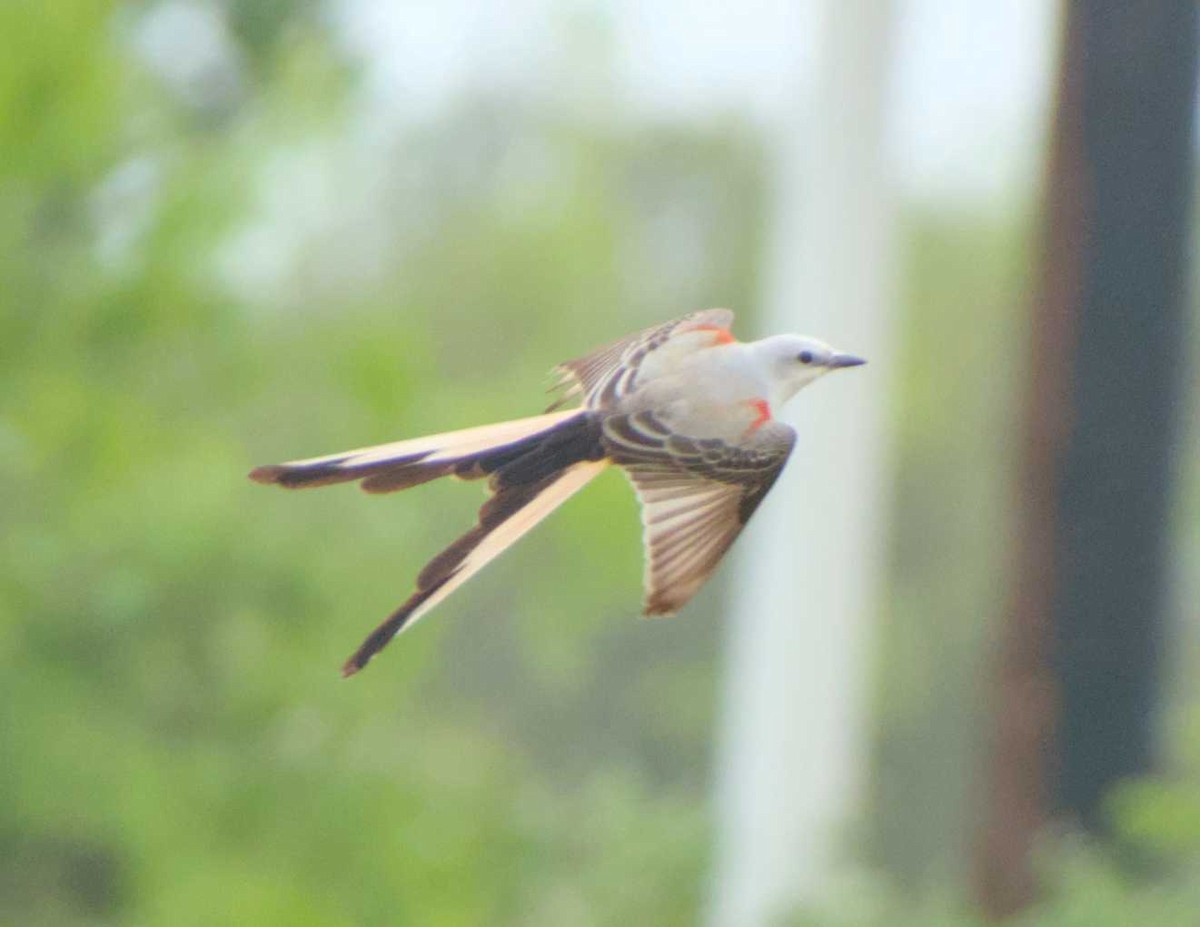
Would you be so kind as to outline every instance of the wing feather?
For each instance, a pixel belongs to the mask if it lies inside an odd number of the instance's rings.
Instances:
[[[558,379],[554,387],[563,391],[559,399],[550,407],[550,411],[576,398],[582,398],[584,406],[591,408],[603,408],[634,388],[638,369],[645,357],[664,345],[676,335],[699,330],[713,329],[728,335],[734,319],[734,312],[726,309],[709,309],[694,312],[671,321],[650,327],[607,345],[581,357],[560,364],[553,370]]]
[[[785,425],[773,421],[756,430],[740,445],[707,438],[702,443],[672,433],[650,413],[611,416],[604,425],[605,445],[612,460],[624,469],[641,501],[645,555],[645,614],[664,615],[680,610],[712,574],[778,476],[794,445],[795,433]]]

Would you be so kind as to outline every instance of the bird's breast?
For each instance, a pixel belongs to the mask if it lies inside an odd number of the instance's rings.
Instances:
[[[675,359],[671,365],[662,365],[639,378],[636,390],[622,401],[620,411],[650,411],[677,433],[699,438],[719,438],[732,441],[738,440],[764,421],[764,415],[768,415],[767,386],[747,357],[742,344],[717,346]]]

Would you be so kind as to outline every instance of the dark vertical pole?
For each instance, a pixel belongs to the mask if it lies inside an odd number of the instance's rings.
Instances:
[[[1084,66],[1081,104],[1082,172],[1088,179],[1082,240],[1081,316],[1074,353],[1074,419],[1060,474],[1056,639],[1061,698],[1059,733],[1060,772],[1055,804],[1094,831],[1103,828],[1101,800],[1117,779],[1145,771],[1150,766],[1159,645],[1162,637],[1171,456],[1176,439],[1182,382],[1180,367],[1186,336],[1185,267],[1192,193],[1196,61],[1198,28],[1196,0],[1095,0],[1077,5]]]
[[[1031,368],[1024,425],[1014,583],[998,681],[995,732],[975,886],[982,908],[995,918],[1011,914],[1030,902],[1036,890],[1028,854],[1036,833],[1051,816],[1065,815],[1097,834],[1104,832],[1103,799],[1114,783],[1150,768],[1161,638],[1171,464],[1181,391],[1180,363],[1185,338],[1185,276],[1190,208],[1198,28],[1196,0],[1069,0],[1050,161],[1040,280],[1033,302]]]

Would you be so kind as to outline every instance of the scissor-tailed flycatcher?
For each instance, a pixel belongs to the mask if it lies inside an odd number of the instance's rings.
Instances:
[[[396,492],[446,475],[469,480],[486,478],[492,494],[480,510],[478,524],[424,566],[409,599],[372,632],[342,668],[345,676],[357,672],[400,631],[411,625],[612,463],[624,469],[641,501],[646,556],[644,614],[667,615],[679,610],[708,578],[775,481],[795,444],[794,429],[772,418],[772,412],[807,385],[829,371],[865,363],[814,339],[786,334],[742,344],[731,335],[732,311],[713,308],[650,328],[555,368],[564,396],[544,415],[255,469],[251,479],[296,489],[358,480],[369,493]],[[552,411],[578,397],[579,409]]]

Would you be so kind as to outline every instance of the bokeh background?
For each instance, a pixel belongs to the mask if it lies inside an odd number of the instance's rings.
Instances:
[[[18,925],[687,925],[711,920],[719,885],[721,742],[740,565],[734,564],[676,621],[638,620],[641,557],[636,506],[621,477],[611,472],[349,683],[336,670],[364,633],[406,595],[418,566],[473,518],[477,487],[445,484],[376,499],[342,488],[295,495],[246,482],[250,466],[540,411],[548,366],[626,332],[704,306],[735,307],[744,338],[759,333],[777,213],[778,165],[818,78],[817,4],[473,3],[405,4],[373,0],[57,0],[0,6],[0,922]],[[863,650],[859,778],[836,842],[837,872],[819,897],[800,898],[785,923],[812,925],[974,925],[971,858],[981,825],[993,692],[987,681],[1005,619],[1045,144],[1060,31],[1058,5],[908,0],[891,13],[881,156],[891,201],[885,357],[802,395],[804,404],[873,402],[882,411],[883,485],[871,574],[830,577],[874,588]],[[1055,828],[1038,848],[1044,890],[1023,924],[1192,925],[1200,918],[1200,719],[1195,601],[1200,593],[1200,482],[1194,374],[1175,455],[1169,609],[1156,768],[1112,795],[1117,848]],[[796,621],[821,622],[822,608],[797,601]],[[803,727],[804,704],[778,707]]]

